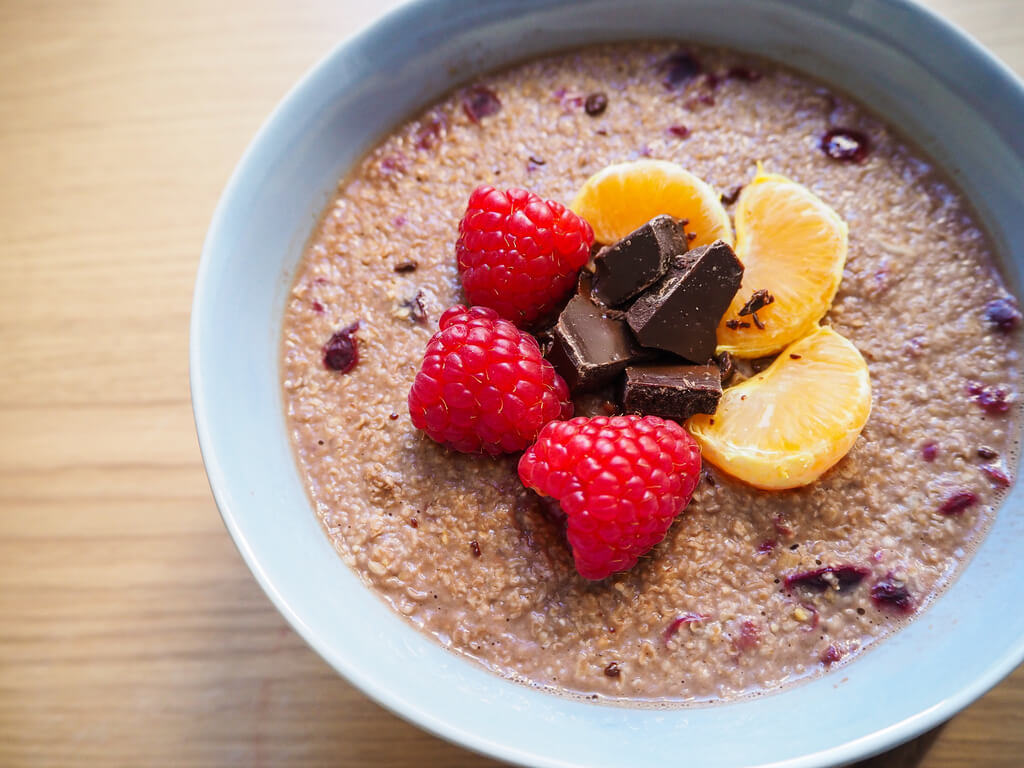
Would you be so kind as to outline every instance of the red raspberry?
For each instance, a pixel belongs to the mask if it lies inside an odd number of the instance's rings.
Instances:
[[[536,340],[496,314],[492,308],[455,305],[441,316],[439,331],[428,342],[423,363],[409,394],[408,403],[413,424],[441,444],[461,452],[494,454],[521,451],[533,442],[543,426],[552,420],[571,418],[573,408],[565,382],[542,356]]]
[[[466,213],[460,223],[456,249],[458,264],[467,298],[473,304],[491,307],[502,317],[523,328],[552,312],[574,288],[579,270],[587,263],[594,238],[590,225],[560,203],[543,199],[533,193],[519,189],[499,190],[489,186],[479,186],[470,197]]]
[[[615,572],[632,568],[639,558],[664,538],[671,524],[689,502],[700,475],[701,464],[699,446],[679,424],[653,416],[629,416],[579,418],[548,424],[519,461],[519,475],[524,484],[542,495],[556,498],[567,517],[567,532],[578,572],[585,578],[598,581]]]

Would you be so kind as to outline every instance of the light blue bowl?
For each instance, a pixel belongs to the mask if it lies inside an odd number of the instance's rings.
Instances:
[[[595,41],[669,37],[731,47],[784,62],[853,93],[910,135],[948,170],[978,209],[1017,287],[1024,264],[1024,88],[1009,71],[960,32],[913,4],[891,0],[594,0],[579,3],[512,0],[482,3],[440,0],[408,4],[339,46],[290,92],[253,141],[223,194],[206,240],[195,292],[191,332],[191,383],[196,424],[211,486],[229,531],[260,584],[300,635],[353,684],[393,711],[444,738],[511,762],[548,766],[818,766],[844,763],[884,750],[935,726],[984,693],[1024,659],[1024,558],[1024,492],[1017,486],[980,549],[955,585],[912,625],[840,671],[780,693],[722,706],[661,711],[601,706],[567,700],[504,681],[446,651],[408,625],[359,582],[328,543],[298,476],[284,424],[278,365],[280,326],[285,299],[306,239],[341,174],[396,123],[474,74],[535,54]]]

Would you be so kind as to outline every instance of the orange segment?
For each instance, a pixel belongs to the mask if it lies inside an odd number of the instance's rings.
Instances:
[[[715,190],[704,181],[671,162],[647,159],[608,166],[589,178],[580,190],[570,208],[589,222],[599,243],[615,243],[657,215],[666,214],[690,221],[685,227],[687,233],[696,235],[690,247],[708,244],[722,238],[731,245],[733,240],[729,219]]]
[[[701,446],[703,457],[715,466],[756,487],[768,490],[795,488],[813,482],[848,453],[863,428],[871,411],[871,386],[867,366],[856,347],[829,327],[819,327],[806,337],[786,348],[771,366],[754,377],[724,392],[714,416],[696,415],[686,425]]]
[[[736,210],[736,253],[745,268],[741,287],[717,329],[719,349],[740,357],[751,358],[770,355],[811,332],[830,307],[841,280],[847,252],[847,226],[837,213],[806,188],[780,175],[766,174],[759,169],[757,176],[741,193]],[[750,315],[742,317],[738,314],[755,290],[768,289],[775,301],[756,313],[765,327],[759,329]],[[748,327],[729,327],[729,321],[748,323]]]

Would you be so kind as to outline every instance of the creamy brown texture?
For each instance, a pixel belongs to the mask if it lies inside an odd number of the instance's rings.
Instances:
[[[714,88],[701,76],[679,91],[665,88],[660,64],[678,45],[605,46],[542,59],[483,79],[501,100],[502,110],[475,123],[466,117],[460,91],[393,132],[340,186],[311,241],[285,314],[282,364],[284,399],[299,465],[318,513],[342,557],[401,614],[445,645],[503,674],[556,690],[638,701],[723,699],[767,689],[838,666],[901,625],[904,615],[871,602],[870,588],[891,573],[906,582],[918,614],[954,575],[992,516],[1000,488],[982,466],[1012,467],[1017,415],[988,413],[967,396],[968,382],[1020,388],[1016,337],[991,329],[984,319],[985,302],[1007,294],[992,266],[991,248],[962,201],[930,164],[877,120],[843,97],[785,71],[756,63],[761,79],[725,78]],[[412,428],[405,397],[442,310],[462,300],[452,247],[469,192],[479,183],[524,187],[568,203],[585,178],[608,164],[642,156],[676,161],[724,191],[753,178],[756,161],[811,188],[849,223],[850,247],[843,283],[827,321],[856,344],[869,364],[874,394],[872,417],[848,457],[810,488],[780,493],[758,492],[710,468],[689,506],[661,543],[631,571],[594,584],[577,577],[565,542],[536,496],[520,487],[513,457],[494,459],[448,453]],[[870,569],[870,576],[848,591],[784,588],[787,574],[843,563]],[[873,148],[862,164],[835,162],[818,149],[819,137],[833,125],[867,132]],[[334,332],[357,320],[360,363],[345,376],[324,368],[321,348]],[[722,74],[743,61],[726,53],[698,51],[704,70]],[[978,494],[978,502],[955,516],[938,511],[960,489]],[[583,99],[595,91],[607,94],[607,110],[588,116]],[[977,456],[982,445],[999,453],[993,460]],[[411,260],[417,269],[396,273],[395,266]]]

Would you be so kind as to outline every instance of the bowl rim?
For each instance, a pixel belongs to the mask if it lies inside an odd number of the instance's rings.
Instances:
[[[509,744],[493,741],[434,716],[431,712],[408,705],[406,700],[379,685],[372,674],[366,674],[357,664],[334,651],[329,642],[306,623],[273,582],[253,548],[238,514],[229,502],[227,491],[229,484],[211,430],[202,358],[204,303],[210,300],[207,285],[216,254],[215,244],[225,226],[230,201],[238,195],[246,167],[251,164],[275,125],[314,89],[315,76],[344,51],[368,39],[380,25],[406,23],[435,4],[437,0],[405,0],[342,38],[314,63],[278,102],[247,146],[220,195],[203,244],[193,296],[190,324],[189,380],[194,419],[200,450],[212,493],[224,523],[241,556],[268,598],[303,640],[359,691],[401,718],[437,736],[481,754],[522,765],[565,766],[570,765]],[[1024,636],[1007,653],[995,659],[968,685],[924,711],[861,738],[775,765],[792,767],[830,765],[862,759],[894,747],[942,723],[979,698],[1024,662]],[[1024,83],[1011,69],[966,32],[917,0],[884,0],[888,4],[916,16],[918,23],[929,28],[929,35],[963,51],[965,56],[997,79],[1001,88],[1015,94],[1019,105],[1024,105]]]

